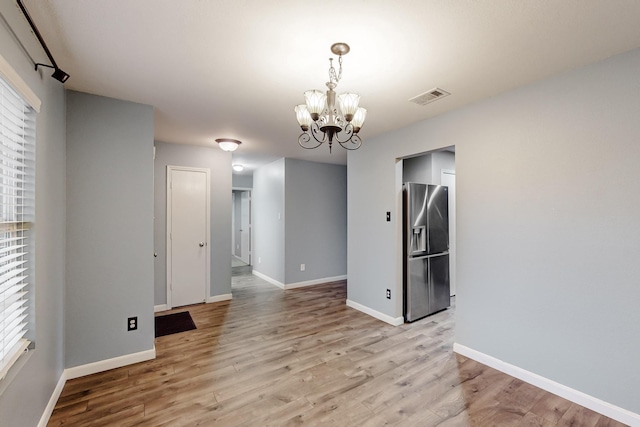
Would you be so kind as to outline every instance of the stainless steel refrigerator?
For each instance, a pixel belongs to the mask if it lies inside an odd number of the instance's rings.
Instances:
[[[404,239],[404,321],[411,322],[444,309],[450,306],[449,249],[448,200],[448,188],[444,186],[415,183],[404,183],[403,191],[404,219],[403,223]]]

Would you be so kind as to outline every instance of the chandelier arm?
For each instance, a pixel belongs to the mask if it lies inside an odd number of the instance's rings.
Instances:
[[[310,127],[310,131],[309,132],[313,137],[320,144],[321,144],[327,141],[327,137],[326,133],[321,130],[320,126],[317,122],[313,122]],[[319,140],[317,136],[319,133],[323,137]]]
[[[347,141],[343,142],[342,142],[338,140],[338,143],[344,148],[348,150],[357,150],[362,145],[362,141],[360,137],[356,134],[353,134]],[[355,145],[352,147],[346,146],[347,143]]]
[[[304,145],[311,141],[311,137],[309,133],[307,132],[303,132],[298,138],[298,142],[301,147],[305,149],[313,149],[318,148],[321,144],[322,146],[322,142],[317,143],[316,145],[310,146]]]
[[[335,140],[342,145],[344,143],[350,142],[353,137],[353,136],[357,136],[354,132],[354,128],[352,124],[351,123],[347,123],[343,130],[335,135]],[[341,140],[340,135],[344,135],[346,138],[342,139]]]
[[[327,134],[321,131],[317,122],[312,122],[309,130],[301,134],[298,139],[299,145],[306,149],[313,149],[318,147],[327,141]],[[308,146],[302,145],[312,142],[312,138],[318,143],[312,146]],[[318,138],[318,134],[322,135],[321,139]]]

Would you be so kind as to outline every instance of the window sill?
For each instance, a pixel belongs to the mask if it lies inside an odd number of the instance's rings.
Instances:
[[[0,372],[0,396],[4,392],[13,378],[15,377],[20,370],[26,363],[32,353],[29,348],[31,342],[23,338],[20,343],[18,349],[11,358],[5,367]]]

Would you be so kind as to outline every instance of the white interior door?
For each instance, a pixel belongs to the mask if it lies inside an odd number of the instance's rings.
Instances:
[[[250,254],[251,252],[251,195],[250,191],[244,191],[240,193],[241,201],[240,230],[241,250],[241,254],[240,256],[241,260],[247,264],[251,264]]]
[[[450,253],[450,290],[451,296],[456,295],[456,189],[455,191],[456,180],[455,171],[449,170],[441,170],[441,184],[446,186],[449,188],[448,192],[449,196],[448,200],[449,208],[449,225]]]
[[[167,225],[168,229],[167,256],[167,275],[168,289],[167,302],[169,307],[174,307],[204,302],[206,298],[209,279],[209,210],[209,170],[168,166],[167,175]]]

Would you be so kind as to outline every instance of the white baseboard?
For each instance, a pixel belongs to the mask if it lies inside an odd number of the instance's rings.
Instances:
[[[614,405],[536,374],[460,344],[454,342],[453,351],[457,353],[470,358],[542,389],[554,394],[613,419],[630,426],[640,426],[640,415]]]
[[[205,303],[213,303],[222,301],[231,300],[232,298],[232,294],[221,294],[223,295],[218,295],[206,297]],[[155,313],[168,310],[168,308],[167,304],[160,304],[162,305],[158,305],[154,306],[154,311]]]
[[[394,318],[390,316],[370,308],[348,299],[346,301],[346,305],[371,316],[394,326],[398,326],[404,323],[404,317],[398,317]]]
[[[307,281],[284,284],[254,269],[252,273],[258,277],[280,288],[285,290],[298,288],[333,282],[347,279],[347,275],[343,275],[339,276],[316,279]]]
[[[347,279],[347,275],[340,275],[342,276],[329,277],[300,282],[285,284],[283,289],[292,289],[321,284],[345,280]]]
[[[37,427],[45,427],[49,421],[56,404],[62,392],[67,380],[66,370],[62,372],[62,373],[55,388],[43,413],[40,420],[37,425]]]
[[[224,294],[212,296],[207,297],[206,302],[207,303],[213,303],[223,301],[231,300],[232,298],[232,294],[230,293],[228,294]]]
[[[37,426],[38,427],[46,427],[51,415],[67,381],[76,378],[120,367],[153,359],[156,357],[155,345],[153,349],[101,361],[66,369],[62,373],[45,409]]]
[[[282,289],[285,289],[285,285],[282,283],[260,272],[253,269],[252,274]]]
[[[124,366],[149,360],[155,359],[156,356],[155,345],[154,348],[140,352],[121,356],[70,368],[65,369],[65,373],[68,380],[81,377],[108,370],[118,368]]]

